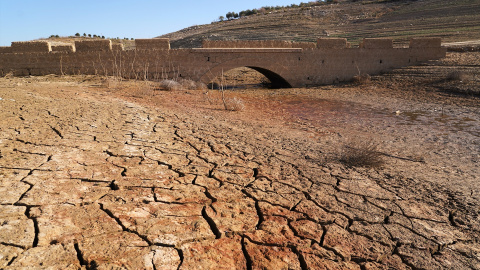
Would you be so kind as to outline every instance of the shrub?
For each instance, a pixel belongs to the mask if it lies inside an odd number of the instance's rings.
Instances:
[[[245,108],[245,106],[242,100],[235,97],[231,98],[226,98],[223,100],[225,109],[231,111],[243,111]]]
[[[450,81],[457,81],[468,82],[470,79],[471,81],[472,76],[470,73],[463,71],[456,70],[451,72],[447,75],[447,80]]]
[[[343,163],[348,166],[359,167],[379,167],[383,165],[384,161],[382,158],[382,153],[378,151],[378,145],[370,140],[353,140],[344,144],[342,150],[339,160]]]
[[[159,87],[169,91],[178,90],[181,88],[181,84],[173,80],[162,80],[160,83]]]
[[[363,74],[361,75],[357,75],[352,78],[352,82],[356,84],[361,85],[370,83],[371,80],[371,76],[367,74]]]
[[[188,80],[184,79],[179,82],[181,86],[183,89],[192,90],[206,90],[207,88],[207,87],[204,83],[192,81],[193,80]]]
[[[108,77],[103,78],[101,83],[102,87],[104,87],[110,89],[116,89],[120,86],[121,80],[121,78],[112,76],[108,76]]]

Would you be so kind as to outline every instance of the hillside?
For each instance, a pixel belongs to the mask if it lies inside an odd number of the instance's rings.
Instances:
[[[317,37],[325,36],[346,38],[354,45],[358,44],[363,37],[388,37],[393,38],[396,44],[406,44],[409,38],[417,36],[428,37],[441,37],[444,42],[454,42],[480,39],[480,1],[471,0],[446,1],[442,0],[419,0],[415,1],[370,1],[342,2],[311,7],[286,8],[265,14],[259,14],[243,17],[238,19],[191,27],[172,33],[161,36],[171,39],[172,48],[179,48],[200,47],[203,39],[218,40],[227,40],[231,39],[246,40],[272,39],[277,40],[315,41]]]

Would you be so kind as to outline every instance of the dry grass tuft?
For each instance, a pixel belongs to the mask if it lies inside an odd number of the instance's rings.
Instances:
[[[372,141],[364,140],[357,140],[359,139],[346,142],[343,146],[340,156],[339,160],[343,163],[348,166],[359,167],[379,167],[383,165],[384,161],[382,158],[383,154],[378,151],[378,144]]]
[[[110,89],[115,89],[119,88],[121,83],[121,79],[117,77],[109,76],[102,79],[101,86]]]
[[[363,74],[361,75],[357,75],[352,78],[352,82],[355,84],[359,85],[363,85],[367,84],[371,82],[371,76],[367,74]]]
[[[159,83],[159,87],[165,90],[170,91],[179,90],[183,87],[182,86],[179,82],[172,80],[163,80]]]
[[[156,87],[154,83],[155,82],[147,81],[135,81],[132,87],[132,96],[137,97],[145,97],[152,96],[154,95],[154,91]]]
[[[238,98],[234,97],[232,98],[225,98],[224,101],[224,106],[226,110],[233,111],[243,111],[245,108],[244,101]]]
[[[184,90],[206,90],[207,88],[206,84],[199,82],[194,81],[185,79],[184,79],[179,82]]]
[[[7,73],[4,75],[4,78],[9,78],[7,79],[12,78],[14,77],[14,73],[11,71]]]
[[[470,73],[463,71],[456,70],[454,71],[453,71],[448,74],[446,79],[449,81],[467,82],[473,79],[472,73],[471,75]]]

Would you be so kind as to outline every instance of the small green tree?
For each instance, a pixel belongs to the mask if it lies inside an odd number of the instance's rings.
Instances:
[[[224,21],[225,17],[224,16],[220,16],[219,19],[219,21]]]
[[[87,36],[86,33],[83,33],[83,36],[86,37]]]
[[[80,33],[76,33],[75,35],[76,37],[80,37]]]

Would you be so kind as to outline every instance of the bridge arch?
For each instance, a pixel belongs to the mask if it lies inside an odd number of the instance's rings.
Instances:
[[[260,73],[266,77],[271,83],[272,88],[290,88],[292,87],[290,83],[278,74],[270,70],[263,68],[252,66],[246,66]]]
[[[245,67],[252,69],[260,73],[266,77],[271,83],[272,88],[291,88],[292,84],[283,76],[280,74],[283,72],[273,69],[275,68],[270,68],[250,63],[242,63],[237,61],[233,66],[231,63],[223,63],[216,66],[207,70],[204,74],[199,80],[207,84],[211,82],[216,78],[220,77],[224,73],[230,70],[238,68]]]

